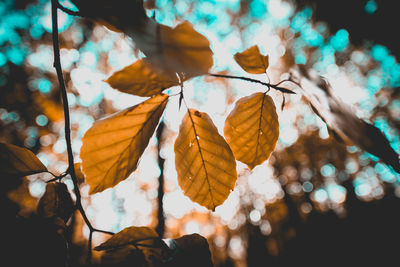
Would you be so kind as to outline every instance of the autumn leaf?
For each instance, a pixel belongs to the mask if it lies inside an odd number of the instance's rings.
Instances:
[[[46,186],[46,190],[44,194],[40,199],[37,208],[38,214],[45,218],[53,218],[58,217],[64,220],[66,223],[70,217],[75,209],[75,206],[69,193],[67,187],[64,183],[48,183]]]
[[[164,25],[160,25],[160,32],[159,41],[160,49],[157,54],[156,52],[149,56],[155,62],[166,69],[180,73],[184,73],[189,77],[193,77],[199,75],[206,74],[213,64],[213,53],[210,47],[210,43],[206,37],[195,30],[190,22],[185,21],[173,28]]]
[[[132,28],[138,30],[144,26],[148,19],[146,15],[142,0],[124,1],[126,0],[97,0],[94,2],[91,0],[70,0],[79,10],[81,16],[93,19],[102,24],[111,30],[119,32],[123,31],[124,32],[128,31]]]
[[[225,140],[218,132],[210,117],[206,114],[190,108],[184,117],[180,127],[179,133],[174,145],[176,170],[178,174],[178,182],[185,195],[195,202],[209,209],[214,211],[216,207],[224,202],[233,188],[237,178],[236,167],[236,163],[232,152]]]
[[[16,146],[11,144],[0,143],[0,176],[13,177],[20,177],[37,173],[44,172],[48,171],[41,161],[29,150],[23,147]]]
[[[177,76],[173,73],[168,73],[150,63],[147,59],[141,59],[113,74],[107,80],[110,86],[122,92],[140,96],[152,96],[160,93],[165,89],[179,84]]]
[[[303,94],[316,114],[326,123],[330,133],[333,133],[336,138],[347,145],[355,145],[368,152],[378,157],[384,162],[392,167],[396,172],[400,173],[400,165],[399,156],[391,146],[389,141],[384,134],[379,129],[365,121],[357,117],[349,105],[346,104],[333,94],[330,84],[322,77],[312,70],[308,70],[302,65],[297,65],[293,72],[294,76],[299,80]]]
[[[212,267],[213,265],[211,258],[211,254],[210,250],[209,245],[206,238],[196,233],[182,236],[178,238],[170,240],[170,245],[172,252],[173,257],[171,260],[171,266],[181,266],[204,267]]]
[[[270,96],[259,92],[242,98],[237,101],[234,108],[225,121],[224,131],[224,135],[234,154],[236,159],[246,164],[251,169],[267,160],[275,148],[279,135],[279,123],[274,102]]]
[[[148,144],[150,139],[153,134],[167,103],[168,95],[162,94],[153,97],[140,104],[124,110],[104,119],[95,122],[91,128],[86,132],[82,140],[83,144],[81,149],[82,169],[87,183],[90,187],[90,194],[97,193],[114,186],[129,176],[137,167],[138,161]]]
[[[108,249],[121,247],[130,244],[134,244],[141,241],[155,239],[159,238],[158,234],[151,228],[147,227],[136,227],[132,226],[124,229],[114,235],[109,239],[105,242],[94,248],[99,251]]]
[[[264,74],[269,65],[269,59],[268,55],[265,56],[260,53],[258,46],[257,47],[256,45],[251,47],[240,53],[239,52],[234,55],[234,58],[237,63],[247,72],[253,74]]]
[[[195,30],[190,22],[184,21],[173,28],[156,22],[153,18],[148,17],[143,6],[143,1],[107,0],[99,0],[94,4],[88,0],[73,0],[73,2],[78,8],[81,15],[100,23],[112,30],[125,33],[128,36],[135,42],[137,48],[141,50],[154,64],[168,72],[184,73],[187,78],[196,76],[206,74],[213,64],[213,53],[210,48],[210,44],[207,38]]]

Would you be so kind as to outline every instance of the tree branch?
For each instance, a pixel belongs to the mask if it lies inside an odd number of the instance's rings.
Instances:
[[[79,190],[78,179],[77,179],[74,167],[74,159],[73,155],[71,139],[70,118],[68,102],[67,93],[61,65],[60,54],[60,48],[58,34],[58,22],[57,11],[60,6],[57,0],[51,0],[52,28],[53,49],[54,57],[54,63],[53,65],[56,70],[58,80],[60,88],[62,98],[64,113],[65,125],[65,139],[67,148],[68,158],[68,168],[67,173],[70,174],[74,187],[74,192],[76,196],[76,208],[78,209],[90,231],[90,235],[89,246],[91,243],[91,236],[94,231],[100,232],[108,234],[114,234],[111,232],[99,230],[94,228],[90,222],[83,208],[81,200],[81,195]],[[92,253],[88,252],[89,260]]]

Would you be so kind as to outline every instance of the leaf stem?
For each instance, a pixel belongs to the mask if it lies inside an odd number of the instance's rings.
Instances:
[[[297,94],[296,93],[290,90],[279,86],[283,81],[280,82],[276,84],[274,84],[263,82],[259,80],[241,76],[235,76],[231,75],[219,74],[208,73],[209,76],[217,77],[221,78],[238,79],[250,82],[257,83],[282,92],[282,93],[295,94]],[[285,80],[285,81],[289,81],[294,82],[290,80]]]

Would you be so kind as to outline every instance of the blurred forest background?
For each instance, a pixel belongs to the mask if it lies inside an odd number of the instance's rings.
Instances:
[[[229,266],[350,265],[377,264],[385,266],[398,261],[398,242],[400,238],[400,176],[372,155],[352,146],[345,146],[330,136],[325,125],[298,94],[287,96],[285,107],[281,111],[282,95],[271,93],[277,107],[280,125],[280,136],[277,147],[268,161],[250,172],[242,163],[236,187],[225,203],[212,212],[192,202],[184,196],[177,184],[173,153],[173,143],[179,127],[181,112],[177,110],[177,99],[172,99],[166,110],[163,135],[158,139],[153,137],[141,160],[137,172],[113,188],[89,197],[87,185],[81,180],[82,202],[89,218],[98,229],[117,232],[128,226],[156,226],[158,218],[158,178],[162,172],[165,180],[162,202],[165,215],[165,238],[176,238],[184,234],[199,233],[208,239],[215,266]],[[147,0],[144,4],[149,14],[154,14],[158,22],[172,26],[183,20],[189,20],[198,31],[209,39],[214,53],[213,71],[243,75],[232,55],[256,44],[270,57],[269,78],[276,83],[296,64],[306,64],[325,76],[332,85],[334,94],[353,107],[356,114],[385,132],[395,151],[400,151],[400,76],[397,1],[361,0],[344,1],[300,0],[195,1],[185,0]],[[52,173],[61,174],[68,166],[64,136],[63,111],[53,61],[50,4],[49,0],[1,0],[0,6],[0,141],[26,147],[33,151]],[[143,56],[127,37],[88,20],[71,16],[59,11],[61,61],[67,85],[72,127],[73,147],[78,163],[82,136],[95,120],[141,101],[145,98],[122,94],[103,81],[111,74]],[[57,247],[57,237],[36,219],[35,212],[38,200],[44,193],[47,180],[54,178],[47,173],[28,176],[23,179],[2,181],[1,189],[2,221],[9,251],[19,252],[18,257],[8,256],[18,263],[41,263],[50,258],[61,262],[63,246]],[[219,129],[236,99],[261,89],[247,82],[206,77],[198,77],[185,84],[185,95],[190,106],[209,112]],[[85,261],[88,230],[77,213],[71,220],[70,238],[72,242],[70,261],[77,265]],[[95,246],[107,237],[97,232],[92,238]],[[66,7],[75,8],[69,1],[61,1]],[[71,191],[73,183],[66,177],[65,181]],[[95,251],[94,262],[100,257]]]

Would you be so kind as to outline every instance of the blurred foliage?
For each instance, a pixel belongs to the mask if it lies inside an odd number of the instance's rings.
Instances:
[[[345,250],[361,244],[334,239],[346,229],[343,222],[356,222],[359,227],[351,226],[355,236],[342,236],[351,239],[364,240],[369,229],[363,227],[363,219],[371,221],[373,227],[380,227],[379,219],[367,216],[371,211],[389,224],[382,235],[391,238],[399,237],[394,222],[382,209],[396,210],[400,194],[399,175],[375,157],[352,146],[345,146],[330,136],[324,124],[299,95],[286,97],[284,109],[278,113],[281,135],[269,161],[251,172],[241,164],[237,186],[223,206],[212,213],[188,202],[178,188],[170,154],[173,149],[172,142],[163,141],[163,148],[158,151],[153,137],[136,172],[122,185],[92,197],[88,196],[88,185],[81,183],[85,209],[98,227],[117,232],[129,225],[156,225],[157,178],[160,172],[156,161],[158,152],[165,160],[165,238],[176,238],[196,231],[208,238],[215,266],[256,266],[260,259],[276,264],[289,262],[292,255],[315,257],[318,252],[321,258],[329,254],[317,246],[324,236],[331,241],[325,250],[342,251],[343,257],[352,255]],[[215,70],[241,74],[241,68],[233,62],[233,54],[258,43],[262,53],[269,55],[268,79],[277,80],[295,64],[303,63],[324,75],[332,85],[335,94],[354,107],[354,113],[384,131],[395,150],[400,151],[400,69],[396,47],[386,39],[393,36],[373,24],[353,23],[356,16],[372,23],[374,16],[385,17],[382,12],[395,9],[381,1],[357,1],[326,4],[319,1],[179,1],[147,0],[145,6],[150,15],[154,12],[157,21],[172,26],[178,22],[187,19],[203,34],[209,38],[214,54]],[[62,107],[52,59],[50,1],[3,0],[0,5],[0,142],[29,147],[53,173],[62,173],[67,169]],[[110,31],[101,25],[87,20],[72,17],[60,12],[60,29],[61,57],[70,103],[74,153],[78,161],[82,137],[96,119],[140,102],[144,99],[118,92],[104,82],[112,73],[125,67],[143,56],[124,34]],[[6,225],[12,230],[9,234],[13,249],[30,252],[31,258],[43,263],[42,253],[35,242],[45,236],[47,244],[58,244],[44,249],[54,265],[64,261],[65,238],[55,234],[41,224],[34,213],[38,200],[45,193],[46,181],[53,177],[47,174],[36,174],[22,180],[9,180],[1,191],[1,201],[5,203]],[[189,85],[186,92],[192,105],[212,112],[214,121],[220,121],[235,100],[260,88],[240,82],[215,80],[204,84],[205,77],[193,79],[192,86],[202,90],[193,91]],[[66,238],[74,244],[70,261],[76,264],[84,262],[86,253],[85,240],[87,236],[81,217],[75,215],[67,224]],[[176,139],[178,119],[169,118],[167,105],[165,140]],[[340,24],[343,12],[334,12],[328,7],[334,4],[346,14],[346,24]],[[387,241],[372,234],[371,241],[377,243]],[[364,244],[353,254],[361,257],[360,251],[369,249]],[[354,25],[360,25],[368,35],[362,36]],[[93,237],[96,244],[103,243],[105,236]],[[212,98],[225,102],[227,108],[221,108],[222,103],[211,102]],[[360,262],[367,262],[374,256],[367,254]],[[72,190],[72,182],[66,177],[67,189]],[[65,6],[76,9],[69,1],[62,1]],[[100,260],[100,252],[94,252],[94,261]],[[278,105],[281,94],[272,96]],[[391,20],[381,27],[393,27]],[[391,249],[376,255],[390,255]],[[326,16],[326,9],[337,17]],[[334,243],[344,246],[341,250],[334,247]],[[12,218],[19,215],[17,225]],[[307,251],[308,242],[314,242]],[[390,229],[397,234],[391,236]]]

